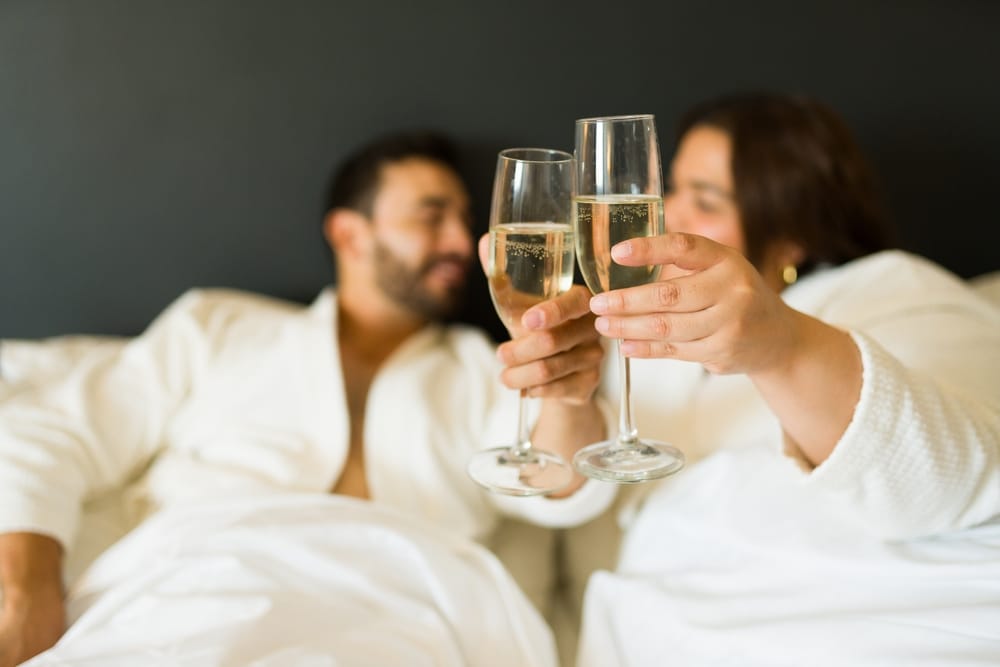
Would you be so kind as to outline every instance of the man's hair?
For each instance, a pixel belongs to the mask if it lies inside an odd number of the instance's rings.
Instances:
[[[419,158],[439,162],[460,174],[457,149],[449,137],[434,131],[408,131],[385,136],[359,148],[340,164],[335,170],[328,189],[325,213],[337,208],[348,208],[359,212],[367,217],[371,216],[374,199],[377,193],[382,170],[388,164],[412,158]]]
[[[798,242],[807,253],[798,270],[801,276],[822,262],[836,265],[893,246],[894,234],[877,193],[874,176],[846,123],[827,106],[809,97],[768,93],[746,93],[710,100],[689,111],[680,121],[678,140],[695,127],[712,127],[727,133],[731,142],[731,165],[736,201],[742,221],[748,259],[758,266],[767,245],[778,239]]]

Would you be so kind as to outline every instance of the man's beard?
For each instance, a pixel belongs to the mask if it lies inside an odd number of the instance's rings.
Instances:
[[[460,255],[450,254],[431,257],[415,269],[409,267],[394,254],[387,246],[376,240],[374,257],[377,284],[383,292],[398,304],[426,319],[436,321],[445,319],[454,314],[464,298],[466,286],[464,281],[451,287],[442,295],[438,295],[425,288],[423,282],[424,277],[438,265],[444,262],[455,263],[467,268],[468,261]]]

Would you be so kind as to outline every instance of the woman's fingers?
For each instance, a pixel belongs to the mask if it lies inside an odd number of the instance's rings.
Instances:
[[[604,316],[597,318],[594,325],[598,332],[609,338],[634,340],[661,341],[671,343],[688,342],[704,338],[719,330],[725,323],[724,309],[716,306],[693,313],[668,313],[660,312],[626,317],[614,316]]]
[[[672,277],[643,285],[615,290],[595,295],[590,302],[591,310],[598,315],[632,315],[657,312],[690,313],[710,308],[721,300],[735,288],[746,282],[744,273],[754,271],[739,254],[714,243],[710,249],[713,259],[711,264],[698,270],[679,270],[673,265],[664,266]],[[684,238],[701,238],[684,236]]]
[[[718,298],[718,282],[715,278],[714,271],[710,270],[696,274],[598,294],[590,299],[590,310],[597,315],[620,315],[659,312],[695,312],[710,307]]]
[[[615,262],[625,266],[662,265],[672,264],[687,270],[701,271],[714,265],[727,255],[730,249],[705,237],[691,234],[669,232],[662,235],[649,237],[638,237],[616,244],[610,251]]]
[[[663,237],[636,239],[615,246],[613,254],[618,262],[632,264],[669,262],[671,267],[679,267],[689,273],[655,283],[596,295],[590,303],[597,316],[595,327],[603,336],[623,340],[623,352],[630,357],[675,359],[698,362],[714,373],[745,372],[772,363],[777,356],[776,342],[782,339],[788,326],[787,308],[746,259],[734,250],[700,237],[680,234],[669,234]]]

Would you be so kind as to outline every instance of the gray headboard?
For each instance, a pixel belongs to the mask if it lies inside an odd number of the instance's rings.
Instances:
[[[1000,178],[999,3],[981,1],[888,3],[714,2],[424,2],[339,3],[322,1],[7,0],[0,4],[0,337],[36,337],[67,333],[134,334],[182,290],[194,285],[232,286],[307,301],[331,276],[319,229],[323,191],[331,164],[369,136],[400,127],[436,127],[451,131],[463,146],[480,225],[484,227],[495,152],[510,145],[571,146],[574,118],[593,114],[656,112],[665,154],[669,154],[673,123],[687,106],[710,95],[738,89],[765,88],[811,93],[844,113],[879,170],[905,245],[967,276],[999,268],[996,200]],[[464,318],[499,330],[480,279]]]

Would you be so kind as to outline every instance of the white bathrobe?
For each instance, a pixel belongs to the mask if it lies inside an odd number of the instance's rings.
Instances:
[[[810,472],[795,451],[784,455],[780,426],[745,376],[711,376],[694,364],[658,360],[633,362],[633,391],[640,434],[670,441],[688,454],[689,468],[651,488],[624,513],[626,535],[616,573],[595,573],[588,588],[579,665],[742,665],[1000,665],[1000,312],[941,269],[909,254],[894,251],[882,253],[807,277],[782,294],[790,306],[850,331],[860,347],[864,371],[862,392],[852,420],[829,459]]]
[[[88,355],[58,382],[20,383],[0,405],[0,532],[29,531],[50,535],[65,545],[72,544],[82,503],[138,477],[128,496],[133,524],[160,507],[210,498],[260,494],[271,491],[328,492],[340,475],[348,450],[349,426],[336,339],[336,294],[328,289],[308,308],[258,296],[222,290],[194,290],[181,297],[141,335],[119,350]],[[609,504],[615,490],[593,482],[566,500],[500,497],[485,492],[464,473],[467,459],[477,449],[509,443],[515,434],[516,394],[498,384],[499,366],[489,340],[471,328],[428,326],[405,342],[380,369],[369,389],[364,437],[368,487],[375,502],[448,528],[454,534],[480,540],[491,530],[500,511],[548,525],[573,525],[598,513]]]

